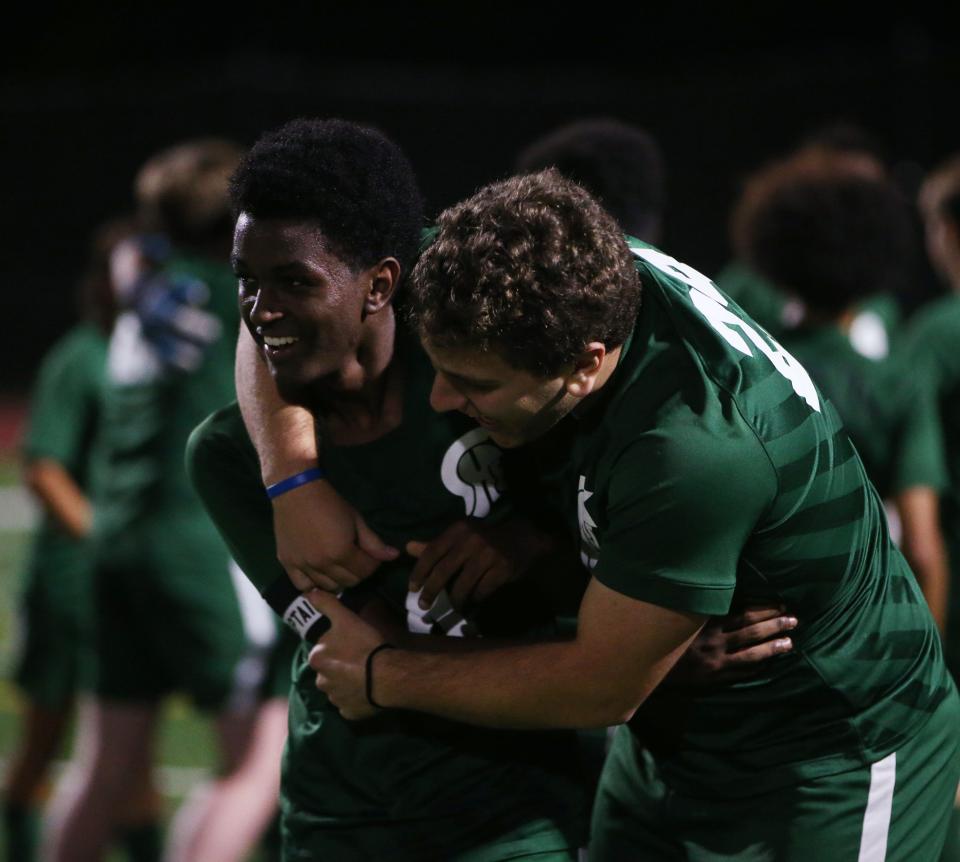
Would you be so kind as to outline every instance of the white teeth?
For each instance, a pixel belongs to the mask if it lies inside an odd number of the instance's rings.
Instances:
[[[292,344],[298,341],[298,338],[290,336],[282,337],[264,336],[264,343],[270,347],[280,347]]]

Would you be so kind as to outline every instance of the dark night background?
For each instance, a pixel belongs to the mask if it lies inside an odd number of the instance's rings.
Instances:
[[[904,11],[891,17],[874,10],[840,16],[834,4],[765,5],[766,13],[734,4],[678,5],[654,12],[641,3],[615,14],[602,4],[582,4],[568,11],[492,3],[476,6],[421,2],[389,6],[275,2],[248,11],[227,7],[218,20],[204,4],[29,11],[17,25],[7,20],[0,98],[0,187],[3,193],[1,270],[4,282],[3,393],[24,391],[41,354],[73,319],[72,286],[93,224],[130,208],[130,183],[137,166],[154,151],[184,138],[215,133],[250,144],[259,133],[297,115],[338,116],[377,124],[404,147],[418,172],[432,213],[510,170],[517,149],[551,128],[582,116],[614,116],[651,130],[663,146],[669,174],[665,250],[710,274],[727,260],[726,214],[744,174],[822,124],[841,119],[861,124],[878,138],[900,181],[911,191],[926,170],[960,147],[960,57],[955,22],[946,15]],[[919,270],[918,291],[930,290],[930,274]]]

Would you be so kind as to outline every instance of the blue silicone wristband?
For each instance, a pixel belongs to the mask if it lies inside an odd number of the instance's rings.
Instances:
[[[303,485],[323,478],[325,474],[323,470],[317,467],[308,469],[266,487],[266,491],[268,498],[272,500],[281,495],[287,492]]]

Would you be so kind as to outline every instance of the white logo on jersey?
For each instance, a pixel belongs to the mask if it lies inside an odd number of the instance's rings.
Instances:
[[[475,624],[461,615],[452,605],[447,591],[442,589],[428,610],[423,610],[419,605],[419,600],[422,590],[415,592],[408,592],[406,597],[407,625],[408,630],[414,633],[427,634],[438,630],[448,637],[480,637]]]
[[[441,465],[441,478],[445,487],[453,494],[462,498],[465,505],[465,512],[468,517],[484,518],[490,513],[493,503],[502,495],[503,481],[499,466],[501,450],[489,437],[488,433],[482,428],[475,428],[454,441],[446,452]]]
[[[661,252],[648,248],[630,247],[633,254],[670,276],[683,282],[691,288],[689,296],[691,301],[713,328],[730,345],[743,354],[750,356],[754,355],[748,340],[760,350],[771,362],[776,370],[790,382],[795,392],[814,410],[820,413],[820,403],[817,391],[808,373],[793,356],[769,336],[765,338],[751,326],[727,308],[728,302],[707,277],[688,266]]]
[[[586,476],[581,475],[579,478],[577,504],[577,511],[579,528],[581,539],[581,550],[580,554],[583,565],[592,570],[598,562],[600,550],[599,543],[595,533],[596,524],[586,507],[586,502],[593,496],[593,492],[588,491],[585,487]]]

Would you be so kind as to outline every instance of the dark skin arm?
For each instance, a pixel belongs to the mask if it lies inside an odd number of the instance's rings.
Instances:
[[[355,585],[371,575],[383,561],[396,559],[398,552],[382,543],[356,511],[344,501],[330,483],[319,479],[282,495],[273,500],[274,522],[278,558],[295,585],[302,591],[317,587],[335,592]],[[281,399],[266,367],[260,358],[257,346],[245,326],[241,326],[237,347],[235,377],[238,400],[245,425],[258,454],[264,484],[268,485],[318,465],[318,456],[313,415],[306,409],[288,404]]]

